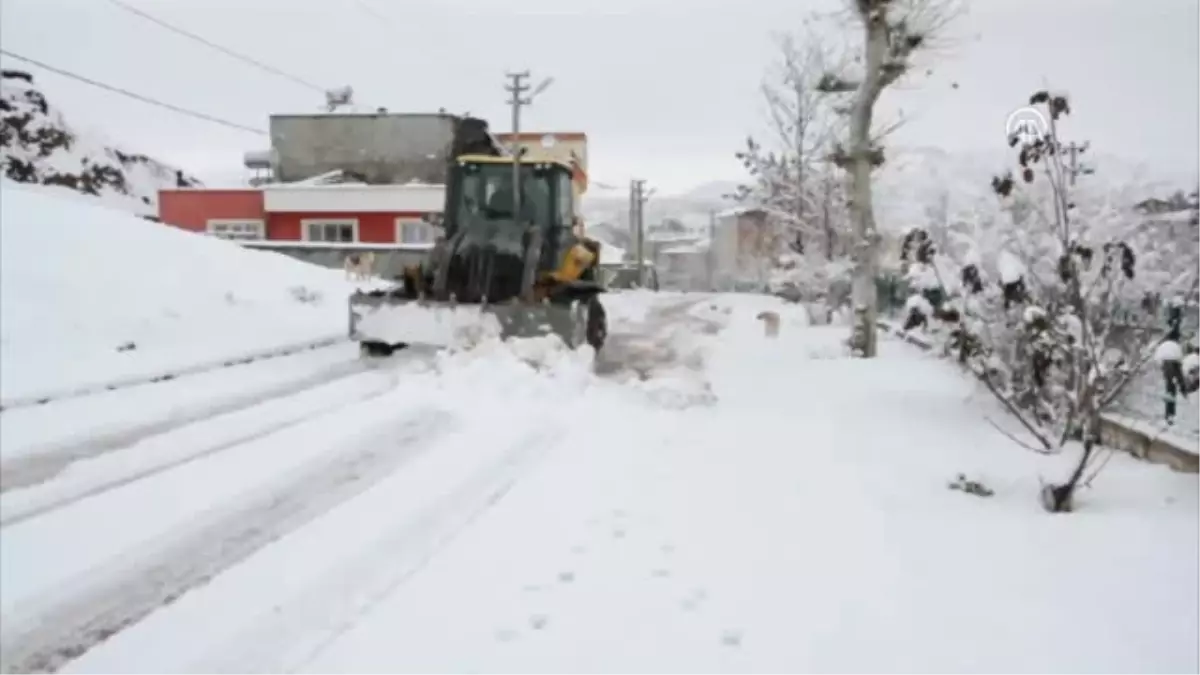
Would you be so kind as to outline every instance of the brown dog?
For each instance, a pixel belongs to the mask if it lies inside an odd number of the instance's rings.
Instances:
[[[764,322],[765,337],[770,338],[774,338],[778,337],[780,330],[780,317],[778,313],[773,311],[762,311],[755,318]]]

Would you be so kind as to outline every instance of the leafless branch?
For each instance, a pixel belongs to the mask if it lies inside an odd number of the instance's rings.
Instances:
[[[1002,427],[990,418],[986,418],[990,425],[1005,436],[1018,445],[1032,452],[1045,455],[1054,454],[1051,449],[1047,448],[1039,449],[1023,441],[1007,430]],[[1036,436],[1041,441],[1040,437]],[[1046,441],[1042,440],[1043,444]]]

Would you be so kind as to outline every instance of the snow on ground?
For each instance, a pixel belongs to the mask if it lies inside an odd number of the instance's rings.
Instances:
[[[805,327],[804,310],[768,297],[632,292],[607,295],[615,355],[565,352],[551,339],[481,344],[476,350],[399,359],[331,384],[142,440],[161,449],[114,449],[34,486],[5,492],[4,503],[145,467],[148,475],[0,527],[0,639],[5,666],[63,663],[66,672],[261,671],[315,672],[550,671],[1196,671],[1198,664],[1198,481],[1117,455],[1080,499],[1079,513],[1046,515],[1035,501],[1040,479],[1061,479],[1071,457],[1045,458],[1016,447],[984,422],[970,384],[944,364],[890,339],[879,361],[843,359],[846,328]],[[317,410],[323,400],[331,408],[274,428],[259,408]],[[947,488],[959,472],[988,485],[996,494],[984,499]],[[766,340],[757,313],[780,311],[785,326],[778,340]],[[170,466],[155,458],[188,444],[200,457]]]
[[[345,335],[347,295],[354,289],[340,270],[330,270],[273,253],[246,250],[237,245],[150,222],[115,209],[83,202],[84,197],[65,198],[52,189],[4,181],[0,183],[0,353],[5,366],[0,372],[0,395],[6,401],[42,396],[265,349]]]

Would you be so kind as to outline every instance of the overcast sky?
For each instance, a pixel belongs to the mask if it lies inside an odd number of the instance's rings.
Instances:
[[[837,0],[249,0],[123,0],[162,19],[321,86],[353,85],[360,104],[400,111],[467,111],[488,118],[499,132],[509,128],[503,71],[528,68],[537,76],[555,76],[555,82],[524,115],[524,129],[588,132],[593,176],[619,184],[636,175],[673,192],[710,180],[739,178],[739,166],[731,157],[746,135],[761,128],[763,111],[757,90],[764,68],[775,55],[769,32],[796,26],[808,10],[837,5]],[[916,77],[905,90],[886,95],[887,109],[903,108],[909,120],[892,142],[967,151],[997,148],[1007,114],[1044,82],[1071,92],[1075,111],[1068,134],[1111,153],[1191,176],[1197,175],[1200,117],[1200,2],[1187,0],[968,0],[968,13],[953,27],[954,47],[931,63],[933,75]],[[249,126],[266,128],[269,113],[315,111],[322,95],[249,66],[165,30],[104,0],[0,0],[0,44],[4,49],[132,91]],[[6,67],[29,69],[73,123],[102,131],[111,141],[173,161],[203,176],[239,172],[242,151],[266,146],[266,138],[187,118],[0,58]]]

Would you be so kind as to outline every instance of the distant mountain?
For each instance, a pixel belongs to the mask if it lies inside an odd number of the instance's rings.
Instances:
[[[14,70],[2,70],[0,74],[0,175],[17,182],[59,186],[92,196],[139,215],[156,215],[158,189],[180,185],[199,186],[199,180],[175,167],[142,154],[118,149],[73,128],[36,85],[30,73]]]
[[[873,191],[876,220],[882,231],[899,232],[928,221],[930,212],[939,208],[943,201],[949,213],[969,211],[982,201],[995,199],[990,187],[991,178],[1015,167],[1015,156],[1009,149],[1000,148],[993,152],[953,152],[931,147],[889,148],[886,165],[876,174]],[[1079,178],[1100,189],[1139,195],[1133,201],[1154,197],[1167,198],[1178,190],[1188,193],[1196,189],[1196,178],[1158,170],[1110,155],[1089,152],[1082,159],[1096,169],[1095,174]],[[702,233],[707,229],[710,213],[728,208],[732,203],[722,197],[736,189],[734,181],[709,181],[679,194],[654,196],[646,205],[646,222],[649,230],[668,218],[680,220],[690,232]],[[628,222],[628,196],[610,193],[585,197],[583,209],[590,233],[595,224],[607,224],[595,235],[602,238],[612,231],[617,233],[611,243],[622,245],[627,242]]]

